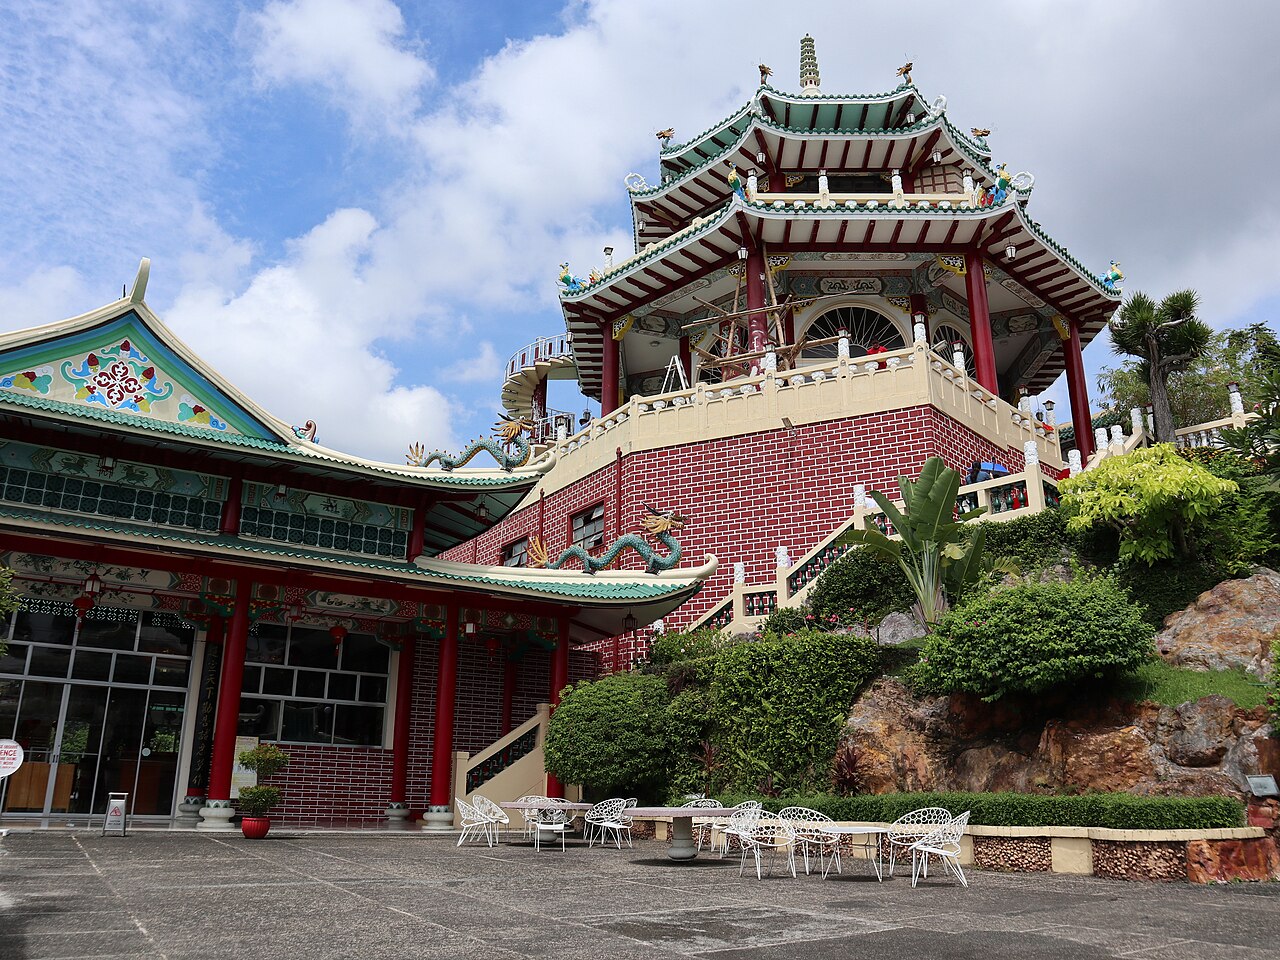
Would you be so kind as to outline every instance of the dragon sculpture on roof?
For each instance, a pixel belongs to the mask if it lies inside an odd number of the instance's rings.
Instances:
[[[619,538],[599,557],[593,557],[583,548],[575,545],[564,550],[554,561],[550,561],[546,547],[540,538],[531,538],[528,551],[529,566],[535,568],[560,569],[568,560],[575,559],[582,563],[584,572],[593,574],[610,566],[627,549],[633,549],[646,563],[646,571],[652,575],[673,568],[679,563],[682,553],[681,546],[671,533],[681,531],[687,522],[686,518],[673,511],[663,513],[646,504],[647,515],[641,521],[646,532],[653,536],[668,548],[667,556],[661,556],[638,534],[627,534]]]
[[[531,444],[524,434],[533,429],[533,422],[524,418],[514,418],[503,416],[495,425],[495,439],[482,438],[475,441],[455,457],[443,451],[437,450],[427,454],[422,444],[418,443],[411,445],[406,455],[406,462],[408,466],[425,467],[438,460],[441,467],[446,472],[465,465],[481,452],[488,452],[503,470],[508,472],[527,463],[531,454]],[[507,452],[513,446],[514,452]]]

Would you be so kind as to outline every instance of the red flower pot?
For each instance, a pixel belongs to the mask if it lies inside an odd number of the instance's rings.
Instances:
[[[257,817],[243,816],[241,822],[242,834],[248,839],[262,839],[267,835],[270,827],[270,820],[266,817]]]

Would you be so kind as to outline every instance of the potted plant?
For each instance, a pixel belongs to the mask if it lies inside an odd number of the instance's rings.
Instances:
[[[280,787],[258,785],[239,788],[238,807],[241,814],[241,826],[243,835],[250,839],[261,839],[267,835],[271,823],[266,813],[283,799]],[[259,779],[269,779],[288,765],[288,755],[276,745],[265,743],[240,753],[237,759],[241,766],[256,773]]]

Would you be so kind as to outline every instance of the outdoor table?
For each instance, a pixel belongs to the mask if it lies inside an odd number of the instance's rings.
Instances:
[[[498,803],[499,807],[505,810],[546,810],[557,809],[571,812],[575,814],[590,810],[594,805],[590,803],[577,802],[519,801]],[[508,842],[510,837],[510,828],[508,824]]]
[[[846,836],[861,836],[867,839],[860,845],[867,849],[871,848],[869,841],[873,836],[875,840],[875,857],[871,860],[878,881],[882,881],[881,861],[882,857],[882,838],[890,828],[882,826],[851,826],[822,823],[815,824],[805,824],[806,828],[813,828],[842,838]],[[832,861],[841,864],[837,871],[842,873],[842,863],[838,855],[824,866],[822,877],[826,879]]]
[[[693,818],[723,818],[730,817],[739,811],[732,808],[700,807],[694,808],[682,806],[675,807],[656,806],[628,808],[622,812],[628,817],[672,818],[672,841],[667,853],[668,858],[674,861],[686,861],[694,859],[697,855],[697,849],[693,840]]]

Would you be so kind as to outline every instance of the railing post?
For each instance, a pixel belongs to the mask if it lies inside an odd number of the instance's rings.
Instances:
[[[1040,468],[1039,452],[1036,439],[1024,441],[1025,469],[1024,473],[1027,498],[1027,507],[1037,514],[1045,509],[1046,503],[1043,481]]]

